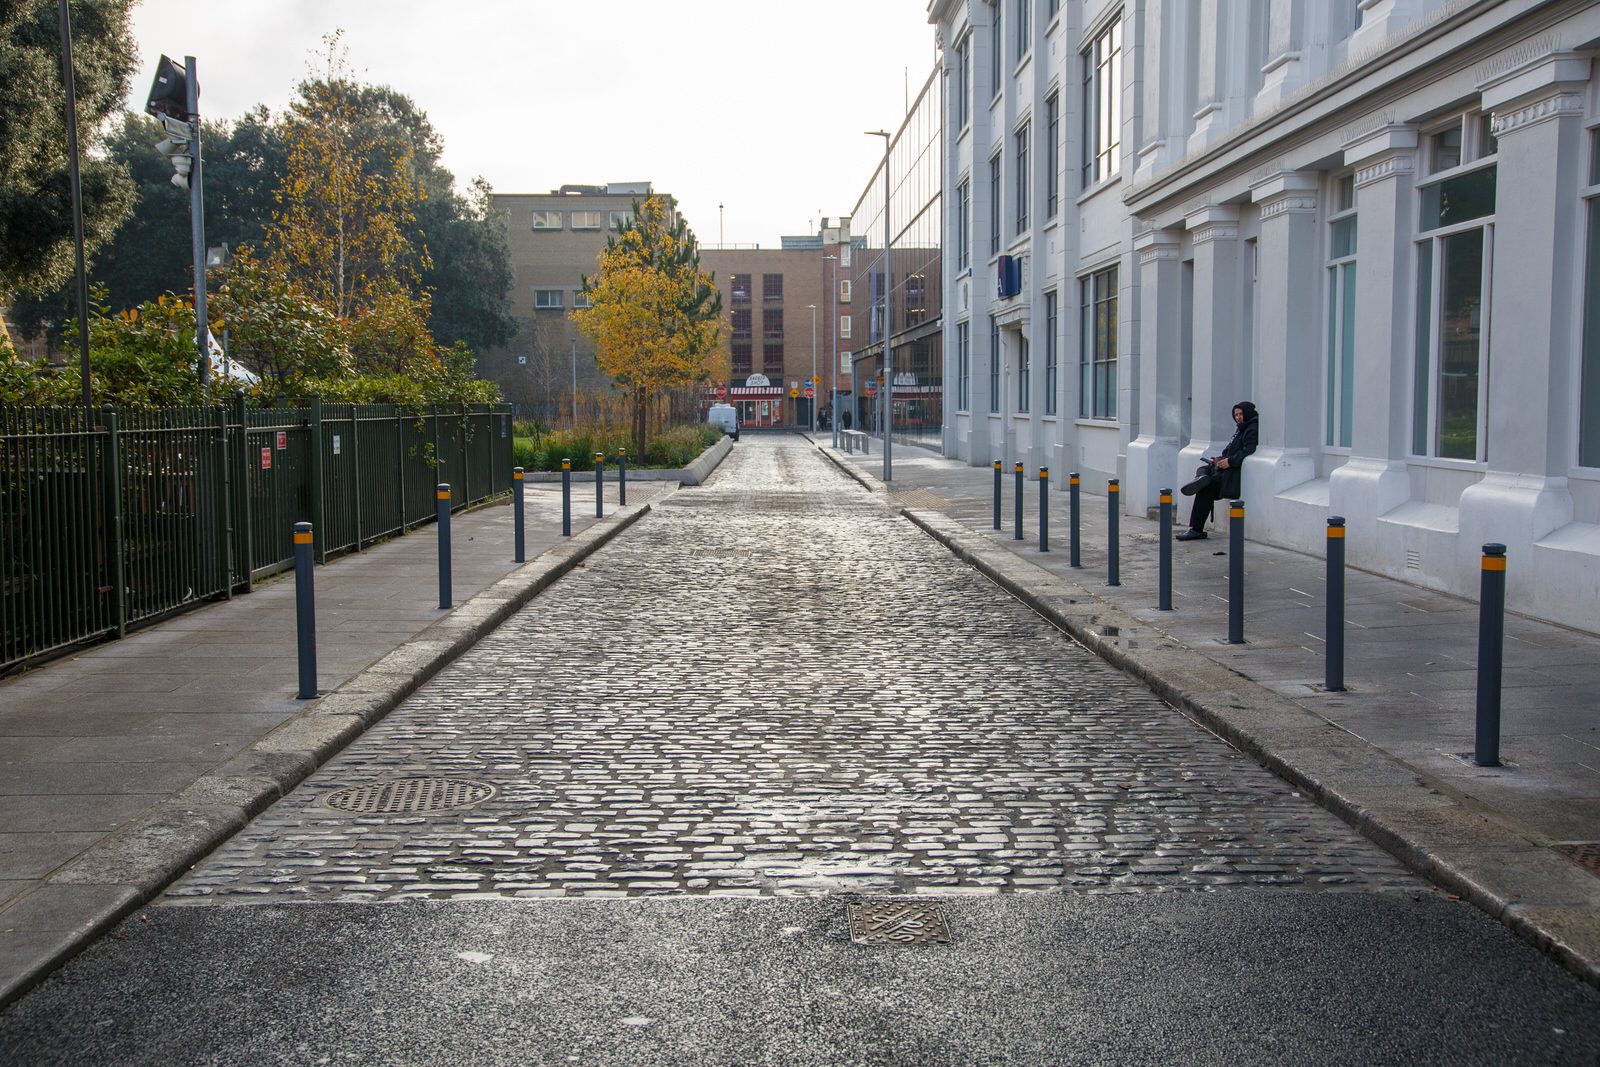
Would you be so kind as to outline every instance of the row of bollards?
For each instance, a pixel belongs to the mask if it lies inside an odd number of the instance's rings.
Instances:
[[[312,699],[317,694],[314,575],[314,536],[311,522],[296,522],[292,530],[294,564],[296,576],[296,614],[298,677],[298,699]],[[448,482],[436,485],[439,608],[445,610],[453,608],[451,517],[452,490]],[[513,493],[514,563],[526,562],[525,510],[525,471],[521,466],[513,468],[512,481]],[[571,537],[571,460],[562,460],[562,536]],[[603,517],[604,454],[595,453],[596,517]],[[620,505],[626,505],[626,449],[619,449],[617,471]]]
[[[1486,767],[1499,766],[1505,601],[1506,545],[1491,542],[1482,547],[1474,764]],[[1344,676],[1346,519],[1332,515],[1327,521],[1324,691],[1345,692]],[[1228,510],[1228,593],[1227,644],[1244,644],[1245,501],[1232,500]],[[1172,489],[1162,487],[1159,498],[1158,611],[1172,611],[1172,547],[1174,519]],[[1110,478],[1107,487],[1107,586],[1119,586],[1119,480]],[[1080,474],[1071,472],[1068,482],[1069,528],[1069,567],[1080,568]],[[1048,552],[1048,468],[1040,467],[1039,551]],[[1014,522],[1013,540],[1022,540],[1022,497],[1024,466],[1015,463]],[[993,529],[1001,530],[1002,494],[1001,461],[993,462]]]

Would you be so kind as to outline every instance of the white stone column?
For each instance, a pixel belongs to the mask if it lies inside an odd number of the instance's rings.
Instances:
[[[1575,458],[1571,392],[1578,380],[1580,338],[1572,326],[1582,315],[1571,280],[1572,265],[1582,263],[1579,189],[1584,185],[1584,94],[1590,71],[1589,57],[1573,53],[1550,53],[1481,85],[1483,108],[1496,114],[1499,141],[1496,209],[1488,329],[1486,441],[1487,475],[1463,493],[1460,501],[1461,567],[1475,570],[1483,542],[1502,541],[1513,555],[1573,519],[1573,503],[1566,475]]]
[[[1144,143],[1137,146],[1136,183],[1145,181],[1180,154],[1189,115],[1179,115],[1177,103],[1182,97],[1181,38],[1186,18],[1185,5],[1192,0],[1146,0],[1144,15],[1145,33],[1142,45],[1143,69],[1138,72],[1143,81],[1143,111]]]
[[[1183,405],[1182,370],[1180,233],[1169,230],[1147,230],[1135,235],[1134,246],[1139,265],[1140,320],[1139,325],[1139,435],[1128,444],[1124,493],[1126,506],[1135,514],[1158,502],[1158,490],[1164,486],[1176,489],[1186,478],[1180,479],[1177,458],[1182,443]]]
[[[1401,31],[1420,14],[1421,6],[1417,0],[1360,0],[1357,7],[1361,14],[1361,22],[1350,38],[1347,54],[1352,59],[1358,57],[1362,52],[1377,48],[1388,39]]]
[[[1253,399],[1260,410],[1260,446],[1243,468],[1253,493],[1269,497],[1315,477],[1319,384],[1325,344],[1321,315],[1321,270],[1317,225],[1319,176],[1314,173],[1280,172],[1253,185],[1251,194],[1260,209],[1259,256],[1259,284],[1256,301],[1259,324],[1252,379]],[[1268,538],[1288,541],[1290,530],[1269,530]],[[1255,513],[1271,524],[1271,511],[1257,509]]]
[[[1411,312],[1415,299],[1412,271],[1415,257],[1414,186],[1417,133],[1411,126],[1387,125],[1345,144],[1345,163],[1355,165],[1358,241],[1352,446],[1350,458],[1330,475],[1330,514],[1345,516],[1353,560],[1377,549],[1377,519],[1410,499],[1411,488],[1408,468],[1412,353]]]
[[[1240,328],[1238,211],[1232,206],[1209,206],[1189,217],[1185,224],[1192,235],[1194,268],[1193,302],[1191,439],[1179,452],[1178,472],[1194,469],[1207,455],[1214,455],[1227,443],[1235,429],[1230,408],[1243,397],[1245,376],[1239,344]]]
[[[1270,0],[1268,35],[1268,60],[1263,70],[1263,83],[1255,98],[1255,111],[1258,115],[1277,106],[1282,100],[1300,88],[1306,81],[1305,64],[1301,45],[1304,0]]]
[[[1199,10],[1197,24],[1189,29],[1197,38],[1197,96],[1193,130],[1188,137],[1187,151],[1193,152],[1202,149],[1232,125],[1227,98],[1227,73],[1225,66],[1229,43],[1226,20],[1220,0],[1191,0]]]

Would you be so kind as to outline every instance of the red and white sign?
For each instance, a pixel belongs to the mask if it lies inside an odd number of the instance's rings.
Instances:
[[[286,431],[278,431],[276,435],[276,448],[283,451],[287,446],[287,435]]]
[[[716,389],[716,394],[719,399],[724,399],[727,395],[727,385],[718,385]]]
[[[876,380],[869,380],[866,384],[866,395],[870,397],[874,397],[878,390]]]
[[[272,465],[272,449],[264,446],[261,450],[261,469],[266,470],[271,469]]]
[[[808,399],[814,398],[814,389],[808,385],[803,391],[803,395]]]

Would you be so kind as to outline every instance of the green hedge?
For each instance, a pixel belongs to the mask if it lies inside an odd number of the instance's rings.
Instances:
[[[608,463],[614,463],[620,449],[628,448],[631,466],[672,469],[686,467],[723,435],[721,429],[703,424],[679,426],[659,433],[649,440],[642,465],[630,437],[619,433],[608,435],[593,429],[564,430],[538,436],[517,436],[512,442],[513,464],[530,471],[560,471],[563,458],[571,459],[573,471],[593,471],[593,455],[598,451],[605,454]]]

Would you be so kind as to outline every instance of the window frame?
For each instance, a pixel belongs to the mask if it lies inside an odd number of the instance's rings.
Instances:
[[[1031,132],[1031,116],[1022,122],[1013,132],[1013,143],[1016,174],[1015,179],[1015,225],[1014,236],[1020,237],[1027,232],[1029,221],[1029,155]]]
[[[535,287],[534,292],[534,307],[535,311],[550,310],[564,310],[566,289],[557,287]],[[554,303],[549,301],[553,295]]]
[[[564,229],[564,212],[559,209],[531,209],[532,223],[531,228],[533,232],[556,232]],[[554,216],[554,223],[541,222],[541,218],[547,220],[549,216]]]
[[[1000,327],[998,317],[990,314],[990,405],[989,409],[991,414],[1000,414],[1002,397],[1001,386],[1001,371],[1000,364],[1001,354]]]
[[[970,174],[961,179],[957,188],[957,214],[956,227],[957,269],[958,273],[969,270],[971,266],[971,179]]]
[[[1580,341],[1576,395],[1577,409],[1574,416],[1573,465],[1586,471],[1600,469],[1600,127],[1591,127],[1585,131],[1589,156],[1585,184],[1579,193],[1586,214],[1584,285],[1581,301],[1583,320],[1580,325]]]
[[[962,36],[956,47],[957,62],[956,77],[956,129],[958,133],[966,128],[971,120],[971,105],[972,85],[971,55],[972,33],[970,27]]]
[[[1330,178],[1329,212],[1327,216],[1327,255],[1325,262],[1327,329],[1323,416],[1323,445],[1329,450],[1348,451],[1353,447],[1355,345],[1352,333],[1356,311],[1356,281],[1359,246],[1359,230],[1353,171]],[[1350,248],[1346,251],[1339,250],[1338,229],[1346,223],[1350,223]],[[1350,198],[1348,207],[1340,203],[1347,182]]]
[[[1057,87],[1052,89],[1045,102],[1047,139],[1045,164],[1046,170],[1046,202],[1045,219],[1055,219],[1060,209],[1060,91]]]
[[[1058,333],[1059,297],[1057,288],[1044,292],[1045,308],[1045,416],[1054,416],[1058,415],[1059,361]]]
[[[1014,37],[1015,51],[1013,59],[1013,66],[1019,66],[1031,54],[1031,0],[1015,0],[1013,15],[1016,23],[1014,27]]]
[[[1079,55],[1083,68],[1083,141],[1082,186],[1087,189],[1118,175],[1120,171],[1120,128],[1122,116],[1120,95],[1122,75],[1122,10],[1100,27]],[[1110,91],[1106,92],[1106,81],[1111,83]]]
[[[1079,417],[1086,420],[1113,421],[1117,419],[1117,374],[1120,355],[1119,304],[1120,264],[1114,263],[1079,275],[1081,320],[1080,341],[1080,394]],[[1099,347],[1100,335],[1094,327],[1096,312],[1109,305],[1108,323],[1110,343],[1105,351]],[[1103,296],[1097,282],[1109,276],[1109,283]],[[1102,390],[1103,375],[1109,380],[1108,387]],[[1101,404],[1102,394],[1106,402]]]
[[[1031,376],[1031,348],[1026,332],[1018,332],[1018,342],[1019,372],[1017,386],[1017,395],[1016,414],[1028,414],[1030,410]]]
[[[998,255],[1001,247],[1003,224],[1002,179],[1002,152],[997,150],[990,158],[990,179],[991,209],[990,213],[991,231],[990,254],[991,258]]]
[[[956,323],[957,357],[957,411],[970,411],[970,320],[963,320]]]
[[[993,8],[993,16],[991,24],[991,107],[995,98],[999,98],[1003,85],[1004,51],[1002,4],[997,0]]]
[[[605,224],[604,216],[601,211],[590,209],[569,211],[569,227],[575,231],[597,231],[602,229]],[[579,223],[579,216],[585,216],[584,222]],[[591,216],[593,221],[588,221]]]

